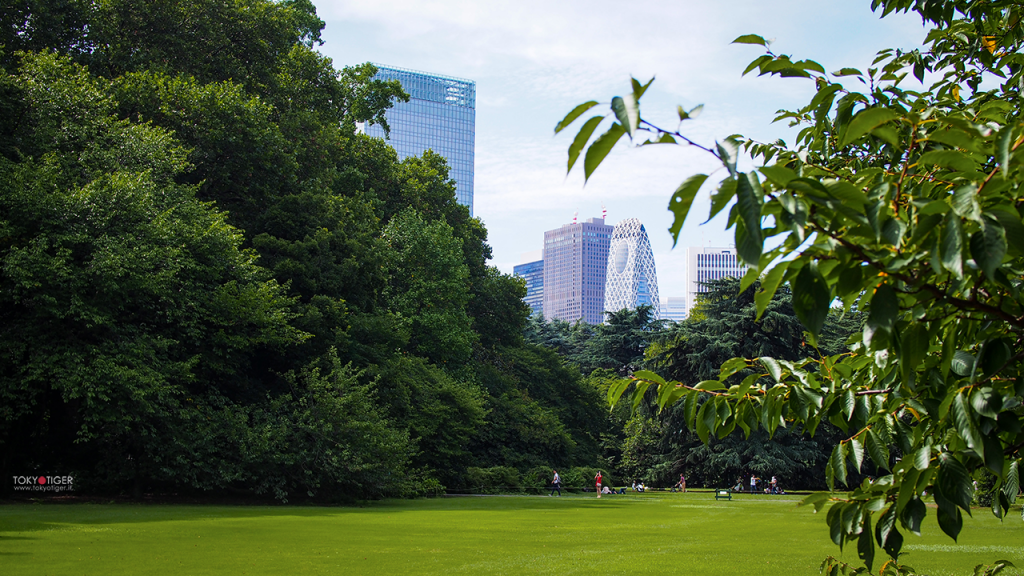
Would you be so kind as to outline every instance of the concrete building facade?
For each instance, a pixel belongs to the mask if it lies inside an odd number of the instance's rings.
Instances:
[[[685,320],[687,311],[686,305],[687,297],[668,297],[665,303],[660,304],[660,318],[663,320],[670,320],[676,322],[681,322]]]
[[[741,278],[746,272],[747,268],[739,262],[735,248],[729,247],[687,247],[686,298],[685,307],[688,315],[693,311],[698,295],[705,290],[702,286],[701,282],[729,277]]]
[[[605,317],[605,287],[609,248],[614,227],[605,224],[603,218],[592,218],[582,223],[567,224],[557,229],[545,232],[543,255],[543,303],[544,317],[550,320],[555,318],[572,322],[581,319],[590,324],[603,324]]]

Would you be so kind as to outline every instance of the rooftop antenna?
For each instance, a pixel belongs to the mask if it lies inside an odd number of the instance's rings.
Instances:
[[[601,206],[602,208],[602,220],[606,220],[607,218],[607,211],[605,206],[602,202]]]
[[[572,222],[572,224],[576,224],[577,222],[578,212],[577,210],[574,214]]]

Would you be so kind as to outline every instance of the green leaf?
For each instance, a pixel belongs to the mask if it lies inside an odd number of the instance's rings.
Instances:
[[[798,503],[799,507],[810,505],[814,505],[815,512],[819,512],[823,507],[831,498],[831,494],[828,492],[813,492]]]
[[[862,530],[858,539],[858,556],[864,563],[867,567],[869,571],[872,569],[875,552],[873,533],[871,526],[871,518],[870,514],[865,514],[864,517]]]
[[[1002,489],[1002,491],[1008,498],[1012,498],[1015,500],[1020,491],[1019,460],[1015,460],[1010,463]]]
[[[651,383],[646,381],[636,381],[636,387],[633,394],[632,401],[632,405],[631,409],[634,414],[642,402],[645,396],[647,389],[650,387]]]
[[[614,123],[608,131],[603,134],[588,148],[584,161],[585,181],[589,179],[590,175],[594,172],[624,133],[626,132],[620,124]]]
[[[598,101],[589,101],[579,105],[569,112],[564,119],[557,124],[554,130],[556,134],[568,126],[584,113],[598,104]]]
[[[689,111],[686,111],[681,105],[677,106],[677,111],[680,121],[691,119],[695,119],[700,116],[703,110],[704,105],[700,104],[695,107]]]
[[[778,361],[770,357],[761,357],[759,360],[771,376],[776,382],[781,382],[782,372]]]
[[[896,510],[896,506],[890,506],[880,517],[876,526],[876,536],[879,543],[891,558],[897,559],[903,543],[903,537],[895,526],[897,518]]]
[[[736,392],[736,396],[743,396],[747,394],[753,385],[762,375],[757,373],[747,375],[738,387]]]
[[[756,320],[760,320],[761,317],[774,296],[791,261],[785,261],[779,263],[766,274],[763,279],[761,285],[761,290],[755,294],[755,302],[757,313]]]
[[[913,465],[917,470],[924,471],[930,466],[931,454],[930,445],[924,444],[913,454]]]
[[[923,501],[918,498],[914,497],[906,505],[901,516],[901,520],[906,528],[915,534],[921,536],[921,523],[926,515],[927,509]]]
[[[609,387],[607,394],[607,401],[610,406],[615,406],[625,391],[633,381],[629,379],[621,379],[613,382]]]
[[[969,513],[974,491],[972,478],[964,465],[949,453],[944,453],[940,459],[940,464],[937,476],[937,482],[941,495]]]
[[[940,249],[942,266],[956,277],[963,278],[962,245],[962,229],[960,219],[952,211],[946,215],[946,220],[943,226]]]
[[[885,108],[868,108],[860,112],[852,119],[847,127],[840,144],[840,148],[846,147],[850,143],[871,131],[879,126],[899,117],[900,114],[892,110]]]
[[[653,77],[645,84],[641,85],[635,78],[631,78],[631,82],[633,93],[633,97],[635,102],[639,103],[641,98],[652,83],[656,79]]]
[[[849,439],[849,449],[848,449],[850,460],[857,472],[860,473],[864,456],[864,447],[862,441],[857,437]]]
[[[1006,209],[997,208],[985,213],[985,217],[994,217],[999,223],[1003,227],[1008,246],[1008,250],[1015,255],[1020,255],[1024,254],[1024,226],[1020,217],[1012,208]]]
[[[982,230],[974,233],[970,240],[970,248],[971,254],[975,261],[989,279],[995,281],[995,271],[1001,264],[1007,250],[1007,242],[1004,229],[996,220],[985,218],[983,222]]]
[[[726,388],[721,381],[717,380],[704,380],[693,387],[697,390],[710,391],[714,391],[725,390]]]
[[[937,519],[940,529],[955,541],[962,529],[963,525],[963,519],[959,508],[947,506],[943,506],[942,502],[945,500],[940,493],[935,493],[935,501],[940,504],[937,513]]]
[[[977,163],[968,156],[962,152],[954,150],[934,150],[924,153],[918,160],[918,164],[927,164],[936,165],[941,167],[958,171],[974,171],[978,169]]]
[[[917,497],[916,484],[920,474],[918,469],[911,467],[904,474],[902,480],[899,485],[899,490],[896,503],[897,511],[902,515],[906,505],[913,499]],[[909,529],[909,525],[904,521],[904,525]]]
[[[691,392],[678,383],[672,383],[659,386],[658,393],[658,402],[659,410],[663,410],[668,406],[673,404],[685,395]]]
[[[758,35],[750,34],[746,34],[738,37],[731,43],[738,44],[752,44],[764,46],[768,45],[765,39]]]
[[[567,174],[570,172],[581,152],[586,145],[596,128],[604,118],[603,116],[594,116],[587,121],[580,130],[569,148],[569,156],[567,170]]]
[[[869,314],[866,324],[865,339],[872,342],[876,333],[890,333],[900,313],[899,302],[897,295],[894,289],[886,283],[882,283],[876,290],[870,302]]]
[[[839,77],[856,75],[859,76],[863,76],[863,73],[857,69],[853,68],[848,68],[844,67],[837,71],[832,73],[835,76]]]
[[[975,360],[974,356],[967,352],[958,350],[954,354],[950,366],[954,373],[963,377],[969,376],[974,370],[975,364]]]
[[[968,402],[963,391],[955,396],[949,410],[957,430],[968,446],[982,456],[984,450],[981,435],[971,415]]]
[[[846,459],[847,453],[847,444],[841,442],[835,446],[830,457],[827,465],[832,471],[834,478],[845,484],[847,477]],[[834,486],[830,485],[830,490],[834,490]]]
[[[735,178],[729,177],[722,181],[716,191],[711,194],[711,206],[709,216],[705,223],[714,218],[721,210],[725,208],[735,195],[737,186],[737,182]]]
[[[677,242],[683,226],[694,199],[703,184],[707,180],[707,175],[703,174],[697,174],[686,179],[677,189],[673,195],[668,208],[674,215],[674,220],[672,225],[669,229],[673,239],[673,249]]]
[[[801,269],[792,283],[793,294],[792,298],[794,309],[798,318],[807,330],[815,337],[820,333],[828,313],[831,300],[831,293],[827,283],[819,271],[815,263],[810,263]]]
[[[865,442],[865,447],[870,457],[877,467],[883,469],[889,470],[889,453],[888,446],[879,439],[874,429],[868,429],[866,433]]]
[[[860,211],[867,202],[867,198],[864,192],[845,180],[834,180],[830,179],[823,182],[831,195],[842,202],[844,204]]]
[[[709,407],[714,411],[714,403],[709,401],[703,403],[696,415],[695,422],[694,422],[696,431],[702,443],[707,444],[709,436],[709,429],[706,422],[707,412],[709,411]]]
[[[743,369],[747,368],[747,361],[741,357],[734,357],[724,362],[721,366],[719,379],[724,382],[728,377]]]
[[[736,166],[737,166],[739,148],[736,142],[730,139],[727,139],[721,142],[716,142],[718,156],[724,167],[726,167],[732,177],[738,179]]]
[[[624,97],[615,96],[611,102],[611,108],[619,122],[620,126],[622,126],[631,140],[639,125],[639,110],[636,101],[631,94]]]
[[[736,196],[738,213],[742,219],[746,235],[745,240],[742,244],[737,236],[737,252],[740,258],[746,263],[756,265],[760,259],[763,249],[763,235],[761,225],[761,209],[760,198],[755,192],[756,177],[754,173],[747,174],[739,172],[736,176],[737,180]]]
[[[640,370],[633,373],[634,378],[654,382],[660,385],[665,385],[666,381],[662,377],[655,373],[650,371],[644,370]]]
[[[766,176],[766,178],[781,187],[786,187],[789,182],[797,178],[796,172],[782,165],[777,164],[769,166],[763,166],[757,169],[760,172]]]
[[[1010,145],[1012,141],[1013,124],[1005,126],[1000,132],[996,144],[996,158],[1001,170],[1003,178],[1008,178],[1010,158]]]

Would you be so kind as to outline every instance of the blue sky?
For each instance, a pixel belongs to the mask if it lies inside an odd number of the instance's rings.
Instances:
[[[662,146],[632,149],[624,139],[584,187],[581,171],[565,176],[566,154],[576,127],[553,137],[553,126],[577,104],[592,99],[603,102],[628,91],[630,74],[642,80],[657,76],[641,105],[645,118],[674,128],[676,105],[705,105],[701,117],[685,126],[688,137],[708,145],[735,132],[763,141],[781,138],[791,142],[794,132],[783,124],[771,124],[776,109],[801,107],[814,92],[810,80],[740,77],[747,64],[762,53],[760,46],[729,44],[738,35],[753,33],[774,40],[773,51],[818,61],[829,71],[848,66],[866,69],[880,48],[917,48],[926,34],[917,16],[901,15],[879,20],[866,0],[809,0],[691,2],[684,1],[434,0],[313,0],[326,27],[320,49],[338,68],[368,61],[471,79],[477,82],[475,214],[485,222],[494,254],[492,264],[509,273],[522,253],[542,248],[543,232],[569,222],[577,210],[581,219],[600,216],[602,203],[608,209],[608,224],[636,216],[645,223],[655,254],[661,296],[683,296],[686,246],[731,246],[733,238],[722,217],[700,226],[708,213],[708,184],[698,197],[675,251],[667,230],[673,219],[666,206],[675,187],[691,174],[718,170],[715,160],[696,149]]]

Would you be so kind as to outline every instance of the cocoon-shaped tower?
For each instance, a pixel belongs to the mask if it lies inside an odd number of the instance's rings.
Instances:
[[[632,309],[642,304],[651,305],[654,319],[659,318],[659,295],[657,275],[654,258],[649,239],[644,227],[639,219],[631,218],[622,221],[615,225],[610,243],[607,266],[605,289],[605,312],[615,312],[625,308]]]

